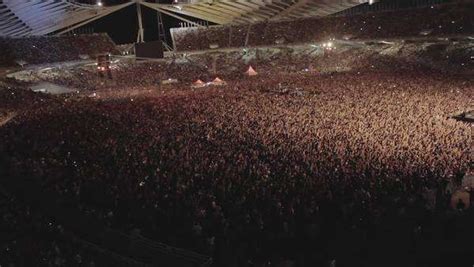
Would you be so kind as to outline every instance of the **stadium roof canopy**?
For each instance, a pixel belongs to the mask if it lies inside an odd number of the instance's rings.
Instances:
[[[245,24],[259,22],[259,21],[295,19],[307,17],[319,17],[329,15],[370,1],[367,0],[232,0],[188,0],[178,1],[171,5],[161,4],[146,2],[142,3],[147,6],[163,12],[170,12],[197,18],[219,24]]]
[[[89,5],[79,4],[73,1],[67,0],[0,0],[0,36],[18,36],[43,35],[67,29],[71,27],[78,27],[119,10],[134,3],[130,2],[123,4],[110,7],[102,7],[94,5]]]
[[[52,33],[60,34],[81,26],[131,5],[137,3],[185,21],[192,22],[184,17],[192,17],[219,24],[238,24],[253,23],[261,21],[293,19],[305,17],[326,16],[368,1],[366,0],[236,0],[202,0],[174,1],[174,4],[161,4],[151,0],[131,0],[123,4],[112,6],[84,5],[72,0],[0,0],[0,36],[17,36],[44,35]]]

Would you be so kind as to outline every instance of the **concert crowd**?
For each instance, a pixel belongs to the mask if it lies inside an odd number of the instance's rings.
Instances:
[[[94,59],[98,54],[109,53],[117,53],[114,43],[107,34],[84,34],[82,35],[60,36],[36,36],[16,38],[4,37],[0,37],[0,51],[2,51],[2,55],[0,58],[0,66],[4,67],[24,66],[57,62],[78,60],[86,58]]]
[[[32,177],[41,183],[43,190],[109,226],[127,233],[138,232],[145,237],[213,256],[216,266],[312,266],[335,263],[344,265],[354,261],[363,266],[445,263],[443,256],[454,249],[460,252],[459,257],[449,258],[449,263],[467,263],[464,252],[469,250],[473,213],[470,203],[458,202],[452,205],[451,196],[470,166],[471,125],[453,120],[451,116],[472,108],[474,80],[450,74],[420,70],[409,72],[384,71],[313,74],[277,74],[230,80],[226,86],[190,90],[188,83],[172,86],[136,86],[136,90],[148,93],[131,97],[117,91],[117,97],[76,99],[29,94],[25,99],[13,98],[5,102],[5,110],[21,110],[9,123],[0,128],[2,153],[10,174]]]
[[[310,18],[291,21],[273,22],[264,22],[248,25],[217,26],[205,28],[184,28],[175,30],[175,48],[179,51],[203,50],[210,49],[211,45],[216,45],[220,48],[273,45],[285,45],[289,44],[323,42],[332,38],[349,40],[356,39],[368,40],[373,39],[383,39],[413,37],[446,36],[472,34],[474,27],[474,20],[471,14],[474,7],[473,2],[467,1],[462,3],[438,5],[412,9],[372,13],[352,16],[332,16],[321,18]]]
[[[112,65],[112,79],[99,78],[96,65],[46,70],[31,76],[37,79],[77,89],[76,93],[57,95],[35,93],[26,88],[31,84],[0,78],[0,173],[0,186],[0,266],[118,266],[110,262],[127,262],[126,255],[116,255],[100,244],[88,243],[74,231],[97,233],[97,225],[56,219],[53,210],[40,210],[46,205],[24,201],[35,188],[20,188],[23,181],[38,185],[36,193],[54,200],[56,205],[93,219],[106,228],[212,256],[214,266],[472,266],[474,227],[473,188],[462,186],[466,173],[472,172],[472,124],[458,121],[452,117],[474,109],[474,78],[462,74],[474,70],[468,50],[457,44],[378,43],[341,47],[332,55],[305,48],[299,52],[293,47],[176,55],[172,60],[131,63],[123,59]],[[460,4],[352,16],[198,29],[189,34],[175,36],[178,50],[208,49],[212,43],[224,47],[262,46],[323,42],[332,37],[340,40],[438,36],[470,34],[474,28],[471,1]],[[114,50],[114,43],[105,35],[0,39],[1,66],[69,61]],[[218,77],[226,83],[191,87],[198,78],[206,83]],[[251,77],[243,74],[251,64],[259,74]],[[21,194],[13,194],[9,186],[16,183]],[[410,45],[424,48],[409,50]],[[446,62],[456,67],[444,68]]]

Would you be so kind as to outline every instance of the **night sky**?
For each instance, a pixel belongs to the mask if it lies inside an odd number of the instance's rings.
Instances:
[[[98,33],[101,32],[107,32],[116,43],[119,44],[131,43],[136,41],[138,30],[138,23],[136,11],[136,4],[128,7],[104,17],[98,20],[84,26],[83,28],[93,28],[94,32]],[[142,11],[145,34],[145,41],[153,41],[158,39],[158,28],[156,11],[142,5]],[[168,43],[171,43],[169,32],[169,28],[174,27],[178,27],[180,21],[165,14],[162,15]],[[114,0],[102,0],[103,5],[120,4],[128,1]],[[98,2],[95,0],[84,0],[79,2],[91,4]],[[171,1],[159,1],[162,3],[171,3]]]

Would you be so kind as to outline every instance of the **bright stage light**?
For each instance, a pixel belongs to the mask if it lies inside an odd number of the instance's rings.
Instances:
[[[97,6],[102,7],[103,5],[104,4],[100,1],[98,1],[97,4]]]

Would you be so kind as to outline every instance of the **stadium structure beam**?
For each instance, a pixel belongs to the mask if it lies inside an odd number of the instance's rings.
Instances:
[[[163,9],[158,5],[146,2],[142,2],[143,5],[150,8],[162,13],[178,19],[185,22],[189,23],[197,27],[205,27],[193,21],[187,19],[178,15]]]
[[[310,0],[298,0],[298,1],[294,3],[289,7],[278,14],[271,18],[271,20],[277,20],[282,17],[289,14],[294,11],[294,10],[299,8],[302,6],[306,5]]]
[[[219,11],[229,15],[229,17],[231,17],[233,22],[237,20],[241,20],[247,22],[252,22],[249,19],[244,17],[244,13],[240,10],[239,9],[221,2],[218,2],[211,5],[207,3],[205,4],[200,4],[204,7]]]
[[[142,16],[141,5],[140,1],[137,1],[136,3],[136,7],[138,23],[139,26],[137,39],[137,43],[143,43],[144,41],[144,33]]]
[[[289,0],[216,0],[212,1],[206,0],[196,0],[191,3],[183,4],[153,4],[164,10],[177,14],[189,16],[219,24],[235,24],[252,23],[270,20],[274,21],[301,18],[313,16],[326,16],[343,10],[370,1],[368,0],[340,0],[336,1],[318,0],[298,0],[294,2]]]
[[[245,24],[271,20],[274,21],[278,20],[293,19],[315,16],[326,16],[369,1],[370,0],[340,0],[336,1],[320,0],[294,0],[270,0],[195,0],[187,4],[161,4],[148,2],[144,0],[129,0],[124,4],[104,7],[96,5],[79,4],[71,0],[0,0],[0,36],[16,36],[43,35],[59,31],[61,34],[84,25],[132,4],[137,4],[137,13],[143,5],[198,27],[203,26],[181,16],[188,16],[219,24]],[[143,25],[139,21],[139,41],[144,41]]]
[[[226,12],[221,11],[217,11],[212,8],[212,5],[209,5],[209,7],[203,7],[200,5],[192,5],[190,6],[185,6],[186,10],[193,12],[193,11],[197,13],[202,14],[205,16],[211,16],[217,18],[222,21],[227,21],[226,23],[227,23],[231,21],[234,15],[235,14],[224,13]],[[222,24],[226,24],[225,23],[222,23]]]
[[[97,16],[91,18],[87,20],[80,23],[74,25],[56,34],[59,35],[60,35],[73,30],[80,27],[90,23],[94,21],[110,14],[134,4],[134,2],[130,2],[119,6],[114,7],[111,9]]]
[[[206,12],[202,12],[198,10],[188,10],[184,5],[179,8],[177,8],[177,6],[165,5],[161,6],[162,9],[165,9],[171,12],[176,13],[183,15],[189,16],[219,24],[224,24],[229,22],[229,20],[225,18],[215,16]]]
[[[110,14],[126,6],[135,2],[130,0],[126,3],[120,5],[107,7],[102,7],[95,5],[78,4],[68,0],[2,0],[0,3],[0,36],[16,36],[43,35],[66,29],[70,30],[77,27],[77,25],[83,25],[101,17],[105,14]]]

